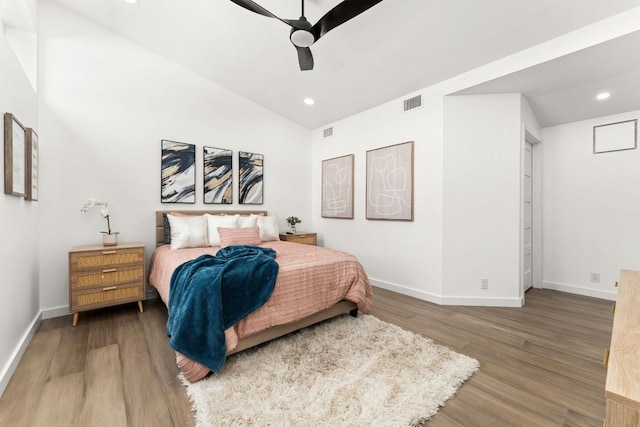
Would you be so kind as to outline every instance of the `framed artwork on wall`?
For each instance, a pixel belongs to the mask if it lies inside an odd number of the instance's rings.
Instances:
[[[162,140],[161,182],[161,203],[195,203],[195,145],[167,140]]]
[[[24,197],[26,188],[25,183],[25,171],[26,163],[25,159],[26,153],[26,130],[22,124],[10,113],[5,113],[4,120],[4,134],[5,152],[4,175],[5,185],[4,190],[6,194],[17,196]]]
[[[354,163],[354,155],[351,154],[322,161],[322,187],[321,216],[327,218],[331,218],[354,219],[353,205]]]
[[[27,128],[26,153],[26,176],[25,199],[33,201],[38,201],[38,172],[39,150],[38,134],[31,128]]]
[[[250,153],[241,151],[239,154],[239,204],[263,204],[263,176],[264,156],[261,154]]]
[[[408,142],[389,146],[367,151],[366,164],[366,219],[413,221],[413,152],[414,142]]]
[[[233,179],[232,175],[233,171],[232,166],[232,151],[230,150],[204,146],[203,149],[203,195],[205,204],[232,204],[233,200],[233,194],[232,187]]]
[[[596,154],[636,149],[637,147],[637,119],[595,126],[593,128],[593,153]]]

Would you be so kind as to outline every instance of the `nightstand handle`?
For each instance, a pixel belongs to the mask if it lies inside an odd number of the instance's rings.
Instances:
[[[111,268],[113,269],[106,269],[102,271],[104,273],[108,273],[115,272],[118,270],[115,268]]]
[[[105,255],[114,254],[118,252],[114,250],[110,251],[103,251],[102,254]]]
[[[110,286],[112,287],[107,287],[102,289],[103,291],[107,291],[116,290],[117,288],[117,286]]]

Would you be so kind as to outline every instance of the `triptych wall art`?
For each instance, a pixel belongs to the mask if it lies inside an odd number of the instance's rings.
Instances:
[[[366,219],[383,220],[413,221],[413,175],[414,141],[369,150],[366,154]],[[354,165],[354,155],[347,155],[322,161],[322,185],[321,216],[327,218],[333,218],[354,219],[353,209]]]
[[[33,202],[38,200],[38,158],[39,148],[38,137],[36,133],[32,128],[24,127],[16,117],[10,113],[5,113],[4,118],[4,155],[5,159],[4,168],[4,190],[5,194],[22,197]]]
[[[166,140],[162,140],[162,159],[161,182],[161,203],[195,203],[195,145],[185,143]]]
[[[239,152],[239,181],[239,200],[240,204],[263,204],[263,155],[259,154],[243,152]]]
[[[196,171],[196,145],[167,140],[162,140],[161,183],[161,203],[195,203]],[[203,151],[203,203],[208,204],[233,204],[233,150],[204,146]],[[239,164],[239,180],[238,191],[240,204],[263,204],[263,169],[264,155],[245,152],[239,152],[238,160]]]
[[[203,150],[204,204],[232,204],[233,200],[232,151],[213,147],[204,147]]]

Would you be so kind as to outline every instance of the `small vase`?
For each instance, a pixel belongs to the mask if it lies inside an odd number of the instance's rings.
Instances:
[[[103,246],[117,246],[118,235],[117,231],[116,233],[106,234],[108,233],[103,233]]]
[[[295,234],[296,233],[296,229],[295,225],[290,225],[290,229],[291,233]]]

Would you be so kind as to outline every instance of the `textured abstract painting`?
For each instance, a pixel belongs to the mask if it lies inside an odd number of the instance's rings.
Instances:
[[[244,152],[239,152],[239,204],[263,204],[263,155],[259,154]]]
[[[321,216],[328,218],[336,218],[353,219],[353,185],[354,155],[343,156],[322,161],[322,189]]]
[[[167,140],[162,140],[161,190],[161,203],[195,203],[195,145]]]
[[[211,147],[203,147],[203,181],[204,203],[211,204],[232,204],[233,200],[232,180],[232,151],[230,150]]]
[[[367,177],[366,182],[366,219],[402,220],[413,221],[413,141],[367,151],[366,166]]]

